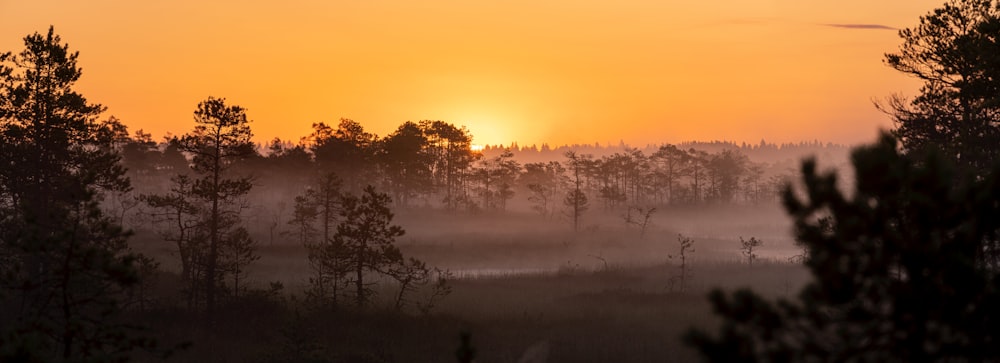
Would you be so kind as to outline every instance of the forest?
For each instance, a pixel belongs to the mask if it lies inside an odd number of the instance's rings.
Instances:
[[[873,143],[853,148],[814,140],[785,144],[715,141],[649,145],[479,145],[466,127],[441,120],[404,121],[389,135],[372,134],[360,121],[317,122],[300,140],[264,139],[253,133],[252,107],[210,95],[193,106],[191,127],[158,140],[142,130],[133,130],[73,88],[82,75],[79,56],[52,28],[24,37],[24,49],[0,54],[0,361],[24,362],[229,361],[268,362],[572,362],[869,360],[886,361],[994,361],[1000,354],[995,346],[1000,260],[1000,167],[996,162],[997,132],[993,51],[999,48],[1000,8],[991,1],[960,0],[927,14],[916,28],[903,30],[901,51],[885,56],[888,66],[927,81],[919,97],[879,103],[897,125]]]

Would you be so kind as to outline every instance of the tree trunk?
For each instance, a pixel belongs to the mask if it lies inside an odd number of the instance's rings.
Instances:
[[[215,308],[218,256],[219,234],[219,221],[220,217],[219,208],[219,192],[221,160],[221,129],[216,128],[215,152],[213,156],[213,179],[211,200],[212,202],[212,209],[210,219],[210,234],[209,259],[206,274],[206,308],[210,317],[214,312]]]
[[[363,273],[364,265],[364,243],[360,243],[357,254],[356,258],[356,267],[355,271],[356,275],[356,306],[359,308],[363,308],[365,299],[364,292]]]

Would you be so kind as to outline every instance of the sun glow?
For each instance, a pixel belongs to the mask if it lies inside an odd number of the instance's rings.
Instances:
[[[469,117],[458,116],[459,121],[456,122],[468,128],[473,137],[475,144],[484,145],[508,145],[516,140],[511,129],[515,125],[510,122],[505,122],[496,117],[485,116]]]
[[[422,1],[391,0],[364,2],[321,1],[265,2],[209,2],[190,0],[163,2],[67,1],[0,1],[0,52],[21,50],[23,37],[52,24],[73,51],[79,51],[83,73],[78,90],[127,124],[131,130],[143,129],[158,137],[187,131],[195,104],[211,94],[247,108],[259,143],[275,137],[293,141],[310,132],[311,123],[348,117],[385,136],[406,120],[440,120],[469,129],[478,145],[564,144],[623,141],[634,145],[691,140],[799,141],[815,139],[849,143],[870,141],[878,127],[892,127],[891,120],[871,106],[872,98],[916,93],[920,82],[883,65],[884,54],[896,50],[901,41],[894,30],[833,27],[828,24],[878,24],[890,29],[914,26],[919,16],[940,5],[941,0],[911,0],[816,2],[785,0],[749,1],[721,9],[713,3],[634,0],[615,2],[558,0],[538,2]],[[200,56],[176,58],[177,53]]]
[[[471,150],[477,152],[484,150],[485,146],[481,144],[474,144],[470,145],[470,147]]]

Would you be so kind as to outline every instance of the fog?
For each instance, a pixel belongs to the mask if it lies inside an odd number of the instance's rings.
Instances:
[[[691,327],[710,327],[713,319],[704,296],[713,289],[748,287],[772,296],[790,296],[809,279],[800,263],[803,250],[791,238],[791,220],[780,205],[780,189],[795,182],[791,177],[799,160],[819,154],[821,168],[832,169],[845,164],[847,147],[807,144],[771,150],[723,143],[691,143],[686,155],[699,155],[707,161],[727,150],[756,156],[742,158],[736,189],[749,188],[747,169],[762,170],[756,178],[774,183],[759,195],[737,192],[725,201],[705,196],[680,200],[680,191],[693,189],[694,175],[686,171],[673,181],[676,200],[669,202],[649,188],[617,200],[602,199],[594,188],[585,192],[592,196],[574,231],[572,212],[564,197],[571,184],[566,170],[559,172],[551,210],[542,210],[528,185],[524,163],[569,165],[566,146],[549,152],[490,147],[472,158],[467,176],[490,167],[490,160],[505,158],[518,166],[503,206],[486,207],[485,191],[467,185],[471,202],[453,207],[442,201],[442,191],[411,195],[405,204],[391,200],[392,223],[406,232],[391,242],[403,256],[424,262],[430,271],[426,282],[406,288],[407,303],[399,304],[400,281],[376,271],[366,272],[371,301],[362,309],[315,298],[316,265],[310,262],[310,250],[296,231],[296,197],[316,189],[314,171],[291,169],[278,150],[234,164],[230,170],[252,176],[253,188],[239,201],[239,214],[252,239],[255,258],[243,271],[244,297],[260,293],[274,316],[263,324],[291,325],[311,332],[307,339],[323,343],[331,357],[377,352],[398,361],[430,361],[449,355],[458,345],[458,332],[469,332],[482,362],[515,362],[530,356],[545,356],[551,361],[607,362],[622,359],[629,361],[695,361],[695,352],[679,342],[682,335]],[[160,167],[129,171],[137,183],[131,192],[104,201],[135,232],[131,247],[161,263],[153,283],[151,305],[184,311],[186,290],[176,243],[168,241],[176,226],[141,196],[170,192],[169,176],[158,176]],[[281,347],[281,329],[246,336],[221,335],[177,353],[186,359],[210,361],[227,357],[258,357]],[[586,147],[593,187],[597,187],[601,161],[609,165],[622,156],[651,161],[642,171],[653,181],[661,167],[650,155],[660,148],[637,149],[626,147]],[[357,175],[341,177],[339,193],[352,194],[351,185],[383,184],[380,179],[363,179],[364,169],[356,169]],[[763,241],[753,251],[754,265],[740,243],[740,238]],[[167,339],[181,339],[186,329],[166,322]],[[684,253],[683,282],[679,238],[692,238],[694,246]],[[311,316],[303,321],[280,318],[291,311]],[[239,314],[225,324],[240,330],[244,319]],[[341,298],[351,302],[349,286],[344,284]],[[444,281],[446,292],[434,289],[435,281]],[[162,144],[149,152],[163,153],[170,145]],[[246,345],[258,346],[259,350],[245,350]],[[470,177],[466,184],[482,182]],[[332,226],[344,220],[337,215]]]
[[[24,50],[0,53],[0,361],[29,362],[481,362],[998,361],[1000,331],[1000,175],[995,71],[1000,9],[993,1],[955,0],[921,18],[917,27],[900,31],[900,52],[886,54],[884,64],[923,83],[917,97],[893,96],[876,104],[895,124],[871,143],[851,148],[815,140],[784,144],[707,140],[639,145],[480,145],[467,127],[449,120],[406,121],[384,136],[360,119],[312,123],[309,134],[261,142],[245,106],[212,95],[192,106],[193,124],[159,139],[105,112],[108,108],[77,92],[79,55],[53,29],[24,36]],[[839,31],[885,31],[894,25],[835,23]],[[629,128],[616,118],[599,128],[605,138]],[[842,113],[808,117],[795,127],[810,128],[818,119],[844,117]],[[740,109],[714,97],[701,100],[731,111]],[[378,100],[396,113],[399,102]],[[775,126],[746,124],[757,132]]]

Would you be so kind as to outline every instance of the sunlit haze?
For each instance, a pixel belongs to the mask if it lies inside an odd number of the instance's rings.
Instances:
[[[191,129],[194,105],[212,95],[246,107],[259,141],[277,137],[294,141],[309,132],[311,123],[353,119],[382,136],[408,120],[441,120],[469,127],[477,144],[529,144],[618,143],[642,144],[693,140],[774,141],[817,140],[851,144],[872,141],[878,129],[892,126],[888,118],[873,107],[873,101],[894,94],[915,95],[918,83],[882,64],[883,53],[894,52],[900,42],[895,29],[916,25],[919,16],[941,4],[939,0],[861,0],[829,1],[773,0],[717,2],[671,1],[469,1],[465,0],[287,1],[0,1],[0,51],[21,51],[23,36],[52,26],[79,53],[84,73],[77,90],[134,129],[142,128],[159,138],[167,133],[182,134]]]

